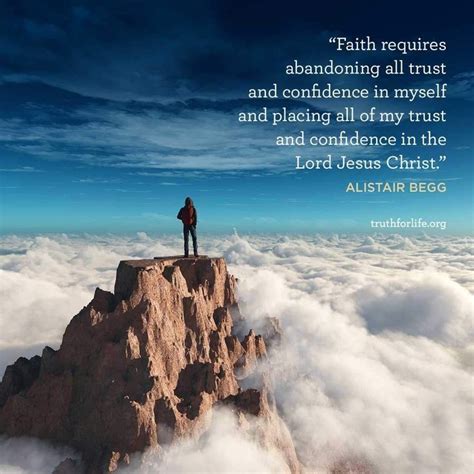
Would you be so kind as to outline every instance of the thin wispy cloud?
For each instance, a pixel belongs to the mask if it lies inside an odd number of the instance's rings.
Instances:
[[[15,168],[0,168],[0,172],[4,172],[9,173],[9,172],[14,173],[37,173],[44,172],[44,170],[39,169],[28,166],[23,166],[25,167]]]

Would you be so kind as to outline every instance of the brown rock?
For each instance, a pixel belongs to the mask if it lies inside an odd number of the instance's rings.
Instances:
[[[234,404],[236,408],[244,412],[257,416],[267,412],[269,408],[267,399],[264,393],[256,389],[248,389],[235,395],[230,395],[225,401],[225,402]]]
[[[289,472],[296,474],[301,472],[301,466],[296,453],[290,432],[277,413],[268,390],[266,379],[260,390],[254,389],[249,389],[239,392],[238,394],[229,396],[223,403],[234,406],[239,415],[240,426],[243,431],[248,432],[257,440],[260,445],[269,450],[277,450],[287,464]]]
[[[244,375],[252,371],[258,359],[266,354],[264,339],[251,331],[241,342],[233,333],[233,315],[240,317],[235,296],[235,279],[228,274],[225,261],[220,258],[188,259],[172,257],[150,260],[122,261],[118,267],[114,293],[97,289],[92,301],[73,318],[67,327],[59,351],[46,347],[41,358],[37,356],[29,360],[22,358],[7,368],[0,387],[0,432],[12,436],[34,436],[70,445],[82,452],[86,473],[110,472],[129,462],[130,454],[151,447],[159,447],[183,436],[196,435],[205,429],[205,413],[220,401],[233,402],[241,412],[262,418],[261,436],[263,445],[272,444],[284,452],[292,472],[298,472],[299,466],[291,439],[283,429],[284,425],[267,399],[267,394],[256,390],[241,391],[235,373],[236,368]],[[273,438],[264,432],[273,429],[276,434]],[[62,467],[73,469],[71,462]]]
[[[329,474],[376,474],[377,470],[373,464],[370,461],[363,457],[354,455],[355,456],[345,456],[339,459],[332,464],[329,469]]]
[[[21,356],[14,364],[7,366],[2,382],[0,385],[0,407],[4,405],[9,397],[27,389],[31,386],[38,376],[40,371],[41,358],[39,356],[35,356],[28,360]]]
[[[264,339],[266,343],[269,347],[278,346],[282,341],[283,337],[283,333],[279,319],[273,317],[267,316],[264,321],[263,327],[261,328],[261,332]]]

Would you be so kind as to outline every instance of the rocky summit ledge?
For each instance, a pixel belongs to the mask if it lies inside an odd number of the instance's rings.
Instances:
[[[151,265],[155,265],[163,262],[164,261],[174,262],[178,260],[187,260],[191,261],[200,260],[217,260],[223,257],[209,257],[206,255],[201,255],[197,257],[192,256],[186,257],[182,255],[178,255],[174,256],[158,256],[151,259],[144,259],[124,260],[119,262],[136,268],[141,267],[147,267]]]
[[[186,287],[188,292],[198,291],[199,288],[209,290],[210,294],[218,284],[219,289],[226,298],[225,304],[231,304],[235,302],[233,295],[235,284],[234,278],[228,274],[224,258],[220,257],[211,258],[207,256],[192,257],[176,256],[163,256],[152,259],[126,260],[122,261],[118,265],[114,292],[116,301],[130,299],[133,293],[137,293],[139,298],[150,293],[159,286],[160,281],[165,280],[181,293]]]
[[[222,257],[209,257],[206,255],[201,255],[197,257],[189,256],[191,257],[185,257],[182,255],[177,255],[175,256],[158,256],[151,259],[143,259],[123,260],[119,262],[119,267],[124,265],[135,268],[142,268],[144,269],[152,266],[161,265],[165,262],[169,264],[173,264],[178,261],[183,260],[191,262],[208,260],[211,261],[222,260]]]

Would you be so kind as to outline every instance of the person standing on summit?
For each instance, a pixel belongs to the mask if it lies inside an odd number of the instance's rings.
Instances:
[[[198,251],[196,231],[197,221],[197,212],[192,200],[190,197],[186,197],[185,201],[185,205],[178,211],[177,219],[180,219],[183,223],[184,247],[184,251],[185,257],[189,257],[189,233],[191,233],[193,244],[194,257],[198,257]]]

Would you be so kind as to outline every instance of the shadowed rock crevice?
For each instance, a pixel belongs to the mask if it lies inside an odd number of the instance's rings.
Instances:
[[[260,429],[257,441],[263,446],[281,451],[292,472],[299,472],[299,465],[289,433],[282,429],[282,423],[268,399],[267,392],[254,388],[242,390],[238,381],[253,371],[258,360],[267,356],[264,339],[251,330],[241,341],[234,331],[234,318],[241,319],[235,295],[236,280],[227,272],[225,261],[220,258],[184,259],[177,256],[152,260],[121,261],[118,267],[114,293],[96,289],[93,300],[72,319],[65,331],[60,349],[45,348],[41,357],[21,358],[7,368],[0,386],[0,433],[10,436],[33,436],[70,445],[82,453],[82,467],[70,459],[57,467],[57,473],[69,468],[82,469],[91,474],[115,471],[119,466],[128,464],[132,453],[150,448],[159,448],[183,437],[198,436],[205,431],[210,418],[206,415],[216,403],[222,403],[236,411],[240,418],[247,416],[258,418]]]
[[[8,398],[19,393],[27,390],[39,376],[41,367],[41,357],[35,356],[30,359],[20,357],[14,364],[7,367],[3,378],[2,384],[0,384],[0,407],[4,406]]]

